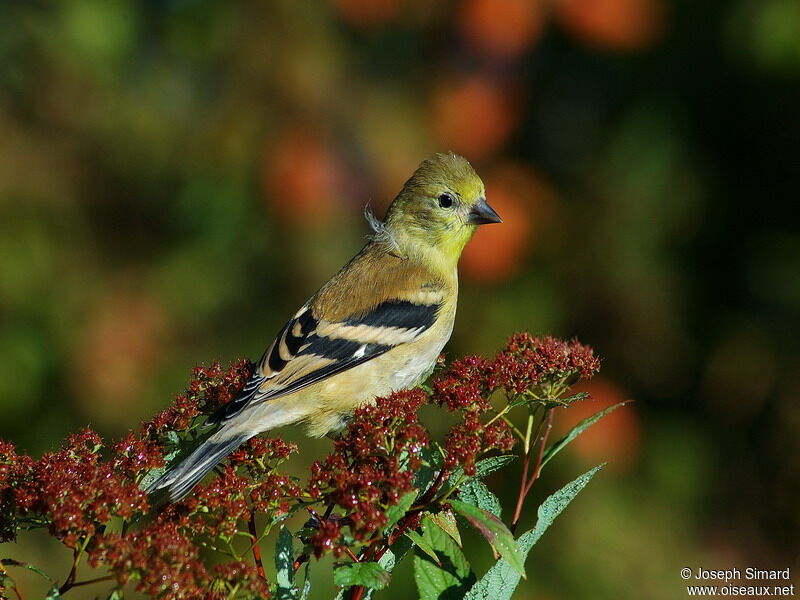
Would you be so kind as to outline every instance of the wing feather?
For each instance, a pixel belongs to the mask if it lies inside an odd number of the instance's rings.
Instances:
[[[293,393],[341,372],[373,359],[400,345],[413,342],[435,323],[438,312],[442,305],[443,293],[426,292],[412,296],[414,301],[398,298],[387,300],[360,314],[351,314],[340,320],[331,320],[315,317],[311,302],[307,303],[281,330],[262,357],[240,396],[224,406],[208,419],[210,423],[218,423],[231,418],[249,406]]]

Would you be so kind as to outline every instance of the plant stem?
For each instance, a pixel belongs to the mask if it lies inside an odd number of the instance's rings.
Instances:
[[[62,585],[59,589],[59,594],[63,594],[67,591],[72,587],[75,580],[78,562],[80,555],[77,548],[73,550],[73,560],[71,568],[69,573],[66,579]]]
[[[504,407],[491,418],[485,425],[486,426],[490,425],[498,419],[503,417],[511,408],[510,405],[507,405]]]
[[[363,596],[365,589],[363,586],[356,586],[351,589],[350,596],[350,600],[360,600]]]
[[[553,409],[549,408],[546,417],[546,426],[539,445],[537,460],[534,467],[532,475],[528,483],[525,493],[529,492],[532,485],[538,478],[541,470],[543,456],[547,440],[552,429],[553,418],[554,416]]]
[[[504,415],[501,418],[512,431],[520,440],[524,442],[525,436],[520,429],[516,427],[510,419]]]
[[[542,420],[537,427],[535,436],[531,437],[532,426],[534,417],[533,411],[529,416],[524,448],[525,452],[523,462],[521,482],[515,510],[510,529],[513,534],[520,518],[524,501],[532,486],[538,477],[541,469],[541,463],[546,443],[552,426],[553,414],[553,409],[549,407],[544,414]],[[538,440],[537,458],[532,471],[529,476],[529,470],[532,446],[531,441]]]
[[[248,520],[248,529],[253,539],[252,552],[255,564],[259,575],[262,579],[266,580],[265,572],[262,561],[260,546],[258,542],[259,538],[257,532],[255,520],[255,512],[251,510],[249,519]]]
[[[72,588],[91,584],[96,583],[107,581],[114,579],[114,575],[108,575],[92,579],[76,582],[71,585]]]
[[[444,477],[447,470],[442,466],[435,480],[431,486],[420,499],[418,504],[416,505],[417,507],[421,506],[423,507],[427,505],[436,493],[443,482]]]
[[[352,560],[357,563],[361,561],[359,559],[349,548],[345,547],[344,546],[344,551],[349,557]]]
[[[295,561],[293,565],[294,571],[297,572],[302,565],[310,560],[310,556],[307,554],[301,554]]]

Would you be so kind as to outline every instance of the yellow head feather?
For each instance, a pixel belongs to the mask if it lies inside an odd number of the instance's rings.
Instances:
[[[486,202],[484,184],[468,161],[460,156],[451,152],[437,154],[422,162],[388,209],[384,227],[384,235],[390,238],[402,253],[417,255],[426,260],[434,260],[446,266],[455,266],[463,249],[480,223],[501,222],[497,215]]]

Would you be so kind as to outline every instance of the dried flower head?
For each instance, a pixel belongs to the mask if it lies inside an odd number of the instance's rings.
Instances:
[[[341,507],[348,516],[348,525],[354,538],[362,542],[387,524],[386,509],[398,504],[399,500],[413,489],[414,474],[421,464],[420,453],[429,443],[428,431],[419,423],[417,412],[421,405],[427,401],[424,391],[418,389],[398,392],[387,398],[378,398],[374,404],[357,409],[343,436],[335,443],[333,452],[322,462],[314,462],[308,488],[312,497]],[[320,522],[318,533],[312,540],[316,554],[320,555],[335,548],[341,536],[341,527]]]
[[[577,340],[567,341],[557,339],[550,336],[534,337],[527,332],[513,334],[491,363],[487,374],[490,386],[502,387],[508,394],[522,394],[544,385],[569,383],[577,379],[589,379],[600,369],[600,362],[590,347],[580,344]]]

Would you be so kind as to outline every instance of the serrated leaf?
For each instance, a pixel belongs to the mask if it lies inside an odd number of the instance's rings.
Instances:
[[[463,517],[476,529],[483,535],[490,544],[521,576],[525,578],[524,565],[524,560],[518,548],[513,535],[499,518],[487,511],[467,503],[455,500],[450,500],[451,505],[455,511]]]
[[[416,532],[410,530],[405,532],[405,534],[414,544],[420,550],[431,557],[441,568],[442,564],[435,551],[428,541],[423,536]]]
[[[582,433],[586,429],[616,409],[628,403],[627,401],[616,404],[598,412],[591,416],[581,421],[570,430],[565,436],[558,440],[548,447],[543,455],[541,463],[542,468],[559,452]]]
[[[513,455],[501,455],[499,456],[491,457],[477,461],[475,466],[476,470],[475,474],[467,479],[480,479],[502,468],[517,458]],[[461,480],[464,475],[464,469],[458,466],[449,477],[445,486],[443,486],[443,492],[451,489]]]
[[[462,547],[462,543],[456,519],[454,513],[448,508],[437,513],[429,515],[429,519],[454,540],[458,547]]]
[[[573,395],[560,399],[561,403],[565,404],[569,404],[589,398],[590,394],[586,392],[579,392]]]
[[[277,589],[276,596],[279,600],[297,600],[299,592],[294,582],[294,560],[293,537],[286,527],[282,526],[279,531],[276,543],[275,556],[276,578]]]
[[[476,472],[473,477],[478,478],[482,478],[502,468],[516,459],[516,455],[499,455],[480,460],[476,462]]]
[[[393,544],[384,554],[378,562],[387,572],[391,573],[393,569],[402,559],[411,548],[412,544],[409,539],[402,537]],[[367,588],[362,600],[370,600],[375,590]],[[342,598],[344,595],[344,590],[341,590],[340,595]]]
[[[458,499],[462,501],[487,511],[500,518],[502,512],[502,508],[499,500],[488,488],[484,483],[476,479],[471,479],[460,486],[458,493]]]
[[[399,500],[398,504],[390,507],[386,510],[387,524],[387,529],[395,524],[406,514],[413,504],[417,496],[417,491],[411,491],[406,494]]]
[[[476,580],[475,576],[463,554],[452,538],[430,519],[426,518],[422,523],[422,536],[436,552],[437,556],[441,562],[441,567],[425,554],[417,551],[414,557],[414,576],[420,600],[461,600],[465,592],[472,587]]]
[[[557,517],[604,465],[604,463],[583,474],[546,499],[537,511],[538,517],[535,527],[524,534],[517,540],[516,545],[521,556],[524,561],[532,548]],[[462,600],[510,600],[520,580],[520,575],[506,560],[500,559],[469,591]]]
[[[391,580],[391,574],[376,562],[367,562],[363,563],[349,563],[334,570],[334,584],[343,587],[361,586],[374,589],[382,589],[386,587]]]

